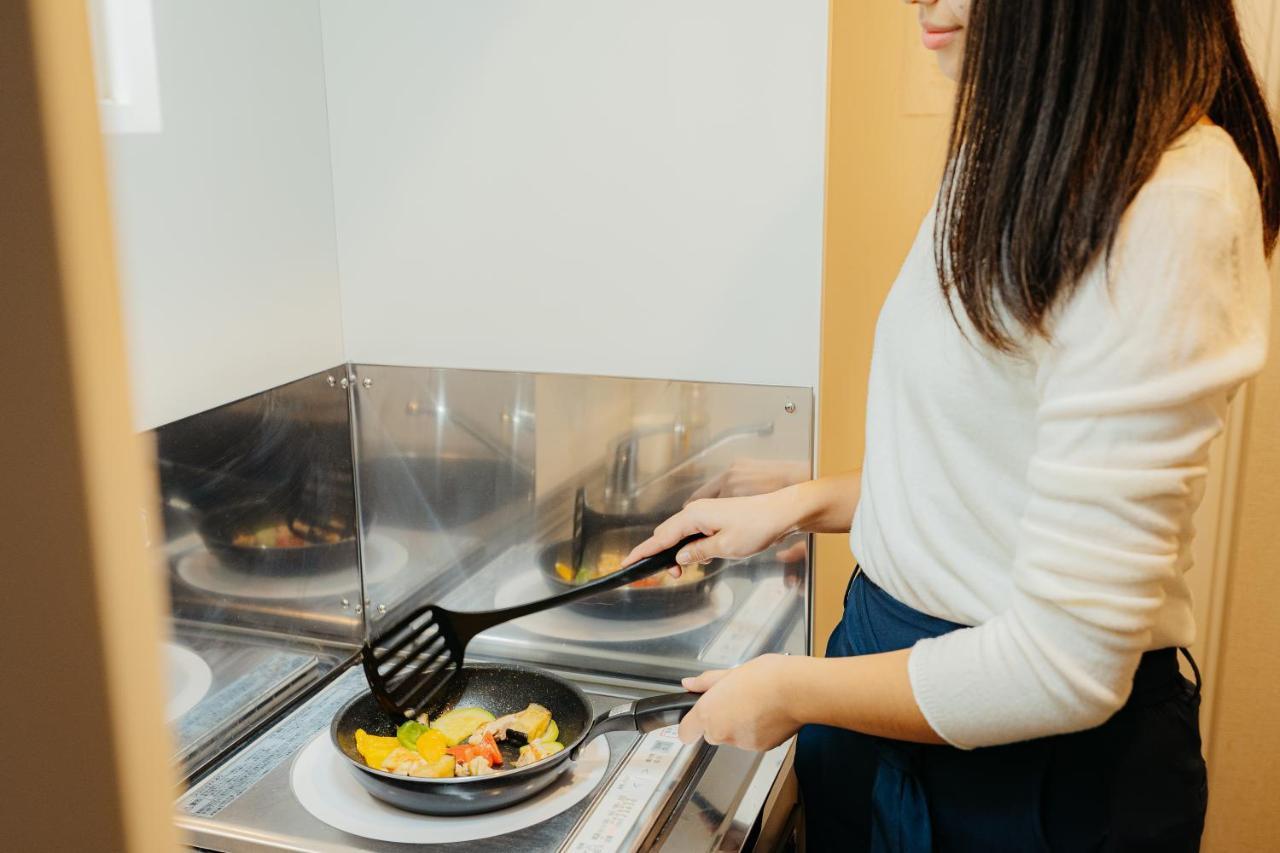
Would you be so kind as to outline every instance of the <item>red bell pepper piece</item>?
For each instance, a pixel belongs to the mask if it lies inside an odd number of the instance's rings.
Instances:
[[[481,743],[477,744],[462,744],[446,749],[447,754],[454,756],[456,760],[465,764],[477,757],[484,757],[489,761],[490,765],[496,767],[502,764],[502,756],[492,733],[486,733]]]

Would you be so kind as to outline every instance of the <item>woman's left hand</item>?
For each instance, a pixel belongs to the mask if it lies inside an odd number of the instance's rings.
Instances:
[[[683,679],[682,684],[688,690],[704,694],[679,725],[679,738],[687,744],[701,737],[710,745],[724,744],[755,751],[763,751],[778,745],[796,733],[801,723],[793,714],[787,698],[792,695],[788,679],[798,659],[770,653],[751,660],[733,669],[707,671],[698,676]]]

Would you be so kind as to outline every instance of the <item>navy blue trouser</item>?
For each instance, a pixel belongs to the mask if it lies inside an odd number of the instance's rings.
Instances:
[[[1207,801],[1206,768],[1201,754],[1198,718],[1199,688],[1181,677],[1174,648],[1144,654],[1127,704],[1106,723],[1092,730],[1008,745],[964,751],[946,746],[909,744],[823,726],[804,726],[799,735],[797,766],[806,816],[808,851],[874,851],[878,853],[925,853],[931,851],[1158,851],[1164,853],[1198,850]],[[846,593],[844,617],[829,639],[827,656],[850,656],[907,648],[922,638],[942,635],[963,626],[920,613],[896,600],[858,572]]]

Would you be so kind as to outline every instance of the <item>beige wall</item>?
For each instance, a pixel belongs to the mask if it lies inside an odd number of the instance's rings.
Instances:
[[[1276,522],[1280,515],[1280,357],[1280,309],[1272,315],[1272,356],[1264,372],[1253,384],[1245,414],[1245,443],[1232,528],[1234,540],[1228,561],[1218,658],[1207,663],[1216,669],[1210,752],[1210,805],[1204,848],[1208,853],[1260,853],[1280,850],[1280,696],[1280,536]],[[1280,102],[1280,12],[1273,0],[1241,0],[1243,24],[1274,105]],[[1273,302],[1280,308],[1280,288],[1273,288]]]
[[[864,437],[864,401],[874,325],[882,303],[938,186],[948,130],[949,85],[939,78],[931,56],[919,46],[914,10],[897,3],[832,0],[827,205],[820,390],[819,469],[821,475],[851,470],[861,465]],[[839,616],[843,589],[853,565],[845,535],[818,537],[814,633],[815,649],[825,649],[826,638]]]
[[[1274,356],[1251,390],[1243,471],[1236,515],[1236,539],[1230,569],[1216,686],[1210,761],[1210,809],[1204,849],[1213,853],[1247,853],[1280,850],[1280,718],[1280,534],[1276,533],[1280,510],[1280,360]],[[1272,314],[1273,352],[1280,343],[1280,313]]]

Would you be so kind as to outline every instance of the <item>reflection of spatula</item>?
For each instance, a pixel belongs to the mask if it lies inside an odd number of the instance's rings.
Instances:
[[[573,520],[573,531],[571,549],[571,567],[575,574],[580,570],[585,550],[586,540],[588,536],[585,499],[585,490],[580,487],[576,490]]]
[[[640,560],[626,568],[554,596],[514,607],[478,612],[455,612],[434,604],[420,607],[400,620],[380,636],[381,649],[376,649],[367,641],[364,647],[362,665],[374,695],[382,708],[391,714],[413,717],[449,679],[453,671],[462,667],[466,645],[478,634],[499,624],[632,583],[672,566],[679,549],[702,537],[694,535],[653,556]]]
[[[666,520],[671,513],[661,511],[644,514],[618,515],[602,513],[591,509],[586,505],[585,490],[581,486],[576,490],[573,519],[573,533],[571,541],[571,566],[575,573],[581,568],[587,542],[612,529],[647,526],[655,526]]]

